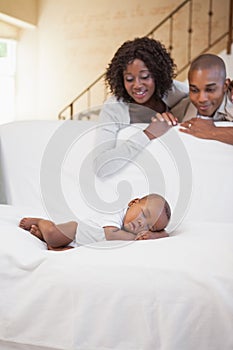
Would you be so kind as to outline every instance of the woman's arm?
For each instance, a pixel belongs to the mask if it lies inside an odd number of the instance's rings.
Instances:
[[[102,178],[113,174],[128,164],[130,160],[134,159],[148,144],[150,140],[160,136],[168,130],[171,124],[166,125],[166,127],[160,123],[156,123],[152,122],[144,131],[140,129],[132,136],[128,140],[117,141],[117,137],[120,130],[130,125],[130,117],[128,104],[121,101],[117,101],[116,97],[112,97],[105,102],[100,113],[100,124],[97,129],[96,142],[96,148],[94,152],[94,159],[93,163],[95,172],[98,177]],[[166,101],[169,107],[175,104],[187,95],[187,85],[178,81],[174,81],[172,88],[167,96]],[[165,123],[169,123],[169,118],[166,117]]]
[[[141,151],[150,141],[144,132],[140,129],[133,135],[129,139],[120,141],[117,137],[120,130],[130,125],[130,121],[128,105],[122,102],[117,101],[112,98],[104,104],[100,116],[100,124],[97,128],[96,141],[96,148],[94,152],[94,167],[96,175],[100,177],[105,177],[113,174],[129,163],[129,161],[136,157]]]

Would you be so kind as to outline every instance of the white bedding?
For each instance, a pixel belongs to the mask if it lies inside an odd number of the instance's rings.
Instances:
[[[77,175],[86,151],[92,148],[93,140],[87,129],[96,125],[89,122],[68,123],[68,130],[63,130],[55,143],[58,147],[54,153],[54,160],[63,165],[61,175],[57,175],[55,161],[49,169],[45,154],[51,159],[48,149],[48,142],[61,125],[57,122],[24,122],[0,127],[0,146],[6,196],[9,205],[0,205],[0,350],[198,350],[233,350],[233,344],[233,193],[232,180],[233,176],[232,147],[212,141],[199,140],[182,134],[181,138],[190,162],[189,171],[183,173],[176,152],[165,152],[164,145],[155,141],[147,151],[156,155],[164,181],[158,184],[153,182],[154,188],[166,194],[174,210],[177,204],[186,205],[186,210],[177,213],[170,227],[170,237],[158,240],[127,242],[122,241],[93,243],[67,251],[59,252],[47,251],[44,243],[17,226],[21,217],[47,215],[63,220],[65,216],[77,215],[80,219],[94,210],[88,198],[83,195]],[[109,179],[105,182],[95,179],[95,190],[104,195],[105,202],[110,195],[117,195],[117,184],[130,176],[133,195],[138,191],[140,195],[147,191],[148,178],[157,174],[140,173],[140,158],[119,175],[118,179]],[[43,179],[46,174],[50,176],[58,176],[57,188],[64,196],[60,209],[56,202],[52,210],[52,204],[58,198],[55,192],[52,203],[45,197]],[[89,136],[84,141],[86,148],[80,146],[76,140],[77,132],[83,138],[83,132]],[[183,186],[181,182],[191,169],[191,179]],[[16,132],[22,136],[19,144],[13,148]],[[122,132],[122,138],[135,131],[133,127]],[[187,197],[184,192],[191,183],[191,190]],[[63,149],[59,144],[69,150],[60,156]],[[74,161],[76,154],[78,166]],[[168,177],[174,179],[171,184]],[[81,213],[76,214],[80,206]],[[43,174],[40,169],[48,171]]]
[[[16,342],[20,344],[30,344],[60,349],[144,349],[194,349],[226,350],[233,348],[233,302],[232,298],[233,292],[232,272],[233,268],[233,224],[201,223],[203,224],[186,223],[169,238],[152,241],[141,241],[124,244],[117,242],[94,243],[91,248],[81,247],[63,252],[51,252],[46,250],[43,243],[26,232],[16,227],[20,214],[18,209],[1,206],[1,213],[15,219],[8,222],[1,220],[1,295],[1,339]],[[5,342],[3,349],[8,349]]]

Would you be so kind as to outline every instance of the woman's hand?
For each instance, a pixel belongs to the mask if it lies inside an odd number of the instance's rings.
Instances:
[[[155,117],[152,117],[152,121],[144,131],[150,140],[157,138],[161,136],[165,133],[173,126],[177,125],[178,121],[170,112],[166,112],[161,114],[157,113]]]
[[[172,113],[168,112],[163,112],[165,113],[156,113],[156,116],[151,118],[153,122],[156,118],[157,119],[161,121],[166,121],[168,125],[173,126],[177,125],[178,123],[178,119],[175,117],[174,117]]]

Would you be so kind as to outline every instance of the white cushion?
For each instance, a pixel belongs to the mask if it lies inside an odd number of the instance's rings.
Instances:
[[[142,196],[150,192],[156,192],[164,195],[171,205],[173,215],[168,229],[173,230],[184,220],[232,222],[233,192],[232,180],[233,176],[233,147],[216,141],[204,140],[180,133],[177,127],[172,128],[169,132],[159,139],[152,141],[130,164],[115,175],[104,180],[95,177],[92,167],[92,151],[95,146],[95,130],[98,123],[87,121],[25,121],[0,125],[1,154],[1,163],[5,195],[7,203],[18,206],[38,208],[47,216],[56,221],[66,221],[72,219],[80,220],[99,211],[114,211],[128,204],[131,198]],[[135,124],[122,130],[119,135],[119,139],[128,138],[140,128],[145,128],[144,124]],[[223,125],[232,125],[230,122]]]

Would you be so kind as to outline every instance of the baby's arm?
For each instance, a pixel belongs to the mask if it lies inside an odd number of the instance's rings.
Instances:
[[[105,226],[104,229],[106,240],[135,240],[136,236],[135,234],[125,231],[113,226]]]

